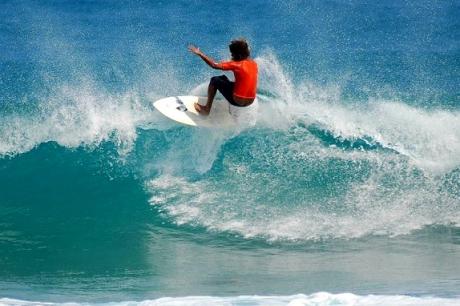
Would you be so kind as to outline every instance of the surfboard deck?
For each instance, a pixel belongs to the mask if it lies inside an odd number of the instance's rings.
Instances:
[[[203,127],[213,127],[222,128],[235,126],[236,123],[229,111],[229,105],[227,101],[216,99],[214,100],[210,114],[207,116],[202,115],[197,112],[194,107],[194,103],[198,103],[202,105],[206,105],[207,97],[191,96],[175,96],[173,97],[169,97],[163,98],[154,102],[153,105],[158,111],[167,117],[179,123],[192,126]]]

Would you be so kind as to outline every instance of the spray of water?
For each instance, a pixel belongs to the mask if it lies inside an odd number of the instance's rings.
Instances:
[[[210,156],[219,153],[220,159],[209,158],[219,165],[211,176],[191,181],[176,172],[164,173],[146,184],[152,194],[151,203],[157,206],[178,225],[187,224],[206,228],[210,231],[236,233],[248,238],[263,237],[269,240],[292,240],[299,241],[332,238],[352,238],[370,235],[396,235],[407,234],[429,225],[460,225],[458,184],[452,183],[458,175],[460,149],[459,114],[442,110],[424,110],[415,108],[397,100],[374,100],[359,104],[341,100],[340,89],[334,86],[323,88],[308,82],[294,83],[271,52],[257,59],[261,70],[262,105],[257,126],[248,132],[226,140],[219,152],[214,151]],[[360,141],[368,146],[343,145]]]

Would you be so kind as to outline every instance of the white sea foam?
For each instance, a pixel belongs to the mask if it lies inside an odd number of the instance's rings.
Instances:
[[[447,172],[460,166],[460,112],[451,110],[429,110],[411,106],[400,101],[396,98],[392,100],[375,98],[370,100],[366,103],[353,103],[342,101],[340,86],[319,86],[307,81],[297,82],[286,72],[272,53],[268,52],[258,59],[261,74],[260,89],[273,95],[272,97],[261,97],[264,102],[258,121],[260,125],[276,129],[285,129],[299,122],[310,124],[315,123],[333,134],[336,138],[352,140],[364,138],[369,138],[383,146],[390,148],[406,156],[419,167],[438,174]]]
[[[133,93],[127,93],[121,96],[113,96],[97,91],[91,87],[78,87],[62,86],[56,90],[55,94],[39,104],[39,111],[29,115],[8,115],[0,120],[0,155],[12,155],[29,151],[36,146],[44,142],[54,141],[63,146],[70,148],[81,146],[94,146],[106,141],[113,141],[118,147],[122,153],[130,150],[136,138],[136,127],[143,122],[149,120],[152,116],[141,103],[140,97]]]
[[[429,225],[445,225],[460,226],[460,201],[455,190],[445,189],[443,178],[422,173],[416,165],[409,163],[405,157],[392,152],[349,150],[325,146],[314,136],[300,128],[276,136],[268,131],[259,131],[255,141],[241,152],[234,151],[224,154],[222,164],[225,170],[221,175],[191,181],[177,172],[164,172],[159,176],[147,182],[147,188],[152,193],[151,204],[161,208],[178,225],[187,224],[206,227],[209,231],[236,233],[246,238],[263,237],[268,240],[289,240],[300,241],[333,238],[355,238],[370,235],[398,235],[407,234]],[[331,182],[327,182],[327,177],[332,175]]]
[[[408,306],[412,305],[423,306],[450,306],[459,305],[460,298],[447,298],[427,296],[428,297],[415,297],[403,295],[370,295],[362,296],[349,293],[332,294],[325,292],[319,292],[309,295],[302,294],[287,296],[246,296],[224,297],[199,296],[177,297],[174,298],[166,297],[153,300],[93,303],[85,303],[69,302],[65,303],[39,302],[28,301],[5,298],[0,299],[0,306],[14,306],[63,305],[67,306],[90,305],[101,305],[126,306],[131,305],[150,306],[212,306],[216,305],[225,306],[237,306],[241,305],[248,306],[256,305],[271,306],[368,306],[386,306],[390,305],[399,306]]]

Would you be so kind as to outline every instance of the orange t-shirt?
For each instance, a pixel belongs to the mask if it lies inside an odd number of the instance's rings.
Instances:
[[[248,59],[238,61],[233,61],[223,62],[218,64],[218,68],[222,70],[230,70],[234,72],[235,78],[235,85],[233,95],[240,98],[255,98],[256,96],[258,73],[258,68],[257,64],[254,60]]]

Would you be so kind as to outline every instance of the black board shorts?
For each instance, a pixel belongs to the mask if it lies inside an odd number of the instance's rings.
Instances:
[[[223,95],[230,104],[239,107],[244,107],[240,105],[239,105],[234,101],[233,94],[234,87],[235,83],[229,80],[227,76],[226,75],[223,75],[219,76],[215,76],[211,78],[210,83],[212,85],[216,87],[219,92]]]

